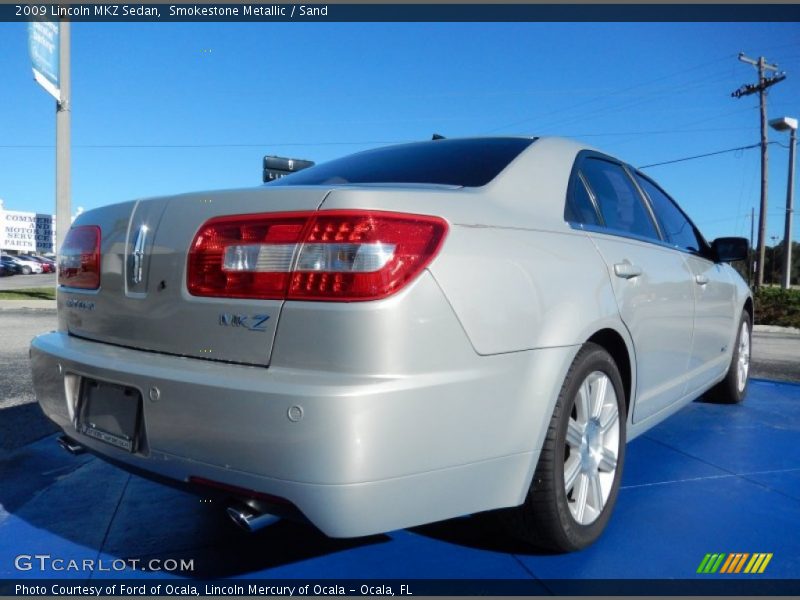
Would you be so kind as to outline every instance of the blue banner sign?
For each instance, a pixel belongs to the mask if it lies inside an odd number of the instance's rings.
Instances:
[[[32,21],[28,23],[29,43],[29,49],[34,77],[37,82],[50,94],[60,101],[59,72],[59,24],[54,22],[40,21]]]

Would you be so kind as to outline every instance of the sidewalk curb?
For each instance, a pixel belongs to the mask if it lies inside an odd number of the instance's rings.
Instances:
[[[756,325],[752,328],[754,333],[778,333],[794,335],[800,335],[800,328],[768,325]]]
[[[50,310],[55,311],[57,307],[57,302],[53,300],[22,299],[24,300],[0,300],[0,311],[11,310]]]

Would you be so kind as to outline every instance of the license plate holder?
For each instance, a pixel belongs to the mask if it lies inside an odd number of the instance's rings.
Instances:
[[[80,433],[132,453],[137,452],[141,426],[142,400],[141,394],[136,388],[87,378],[82,378],[80,390],[80,408],[77,428]]]

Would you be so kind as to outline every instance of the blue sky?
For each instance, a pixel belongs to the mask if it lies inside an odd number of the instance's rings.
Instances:
[[[757,96],[734,100],[729,93],[756,78],[755,69],[735,59],[740,50],[755,58],[762,54],[788,72],[788,78],[769,91],[769,116],[800,116],[800,23],[755,23],[621,24],[605,23],[409,24],[401,23],[232,23],[73,23],[73,207],[90,208],[127,199],[195,190],[259,185],[263,154],[278,154],[321,161],[386,143],[428,139],[434,131],[452,137],[491,134],[562,135],[582,140],[637,166],[759,142]],[[9,210],[54,211],[54,100],[32,80],[25,24],[0,22],[2,54],[0,61],[0,196]],[[749,235],[749,212],[759,201],[759,157],[756,149],[647,169],[683,206],[709,239],[722,235]],[[783,237],[788,149],[774,143],[770,148],[768,236]],[[788,144],[788,135],[770,131],[770,140]],[[799,223],[793,237],[800,240]]]

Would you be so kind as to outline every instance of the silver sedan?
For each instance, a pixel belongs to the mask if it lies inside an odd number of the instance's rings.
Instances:
[[[497,522],[531,544],[559,551],[580,549],[598,538],[609,519],[619,488],[626,443],[704,393],[722,402],[741,402],[747,388],[753,303],[748,287],[728,263],[746,257],[747,240],[723,237],[709,244],[671,197],[653,180],[623,162],[568,140],[553,138],[479,138],[430,141],[371,150],[315,166],[254,189],[206,192],[128,202],[82,213],[66,237],[59,259],[59,330],[33,339],[31,353],[35,391],[43,411],[64,430],[63,445],[73,451],[87,450],[135,472],[229,499],[229,513],[240,525],[255,531],[277,514],[305,518],[331,537],[361,536],[482,511],[496,511]]]

